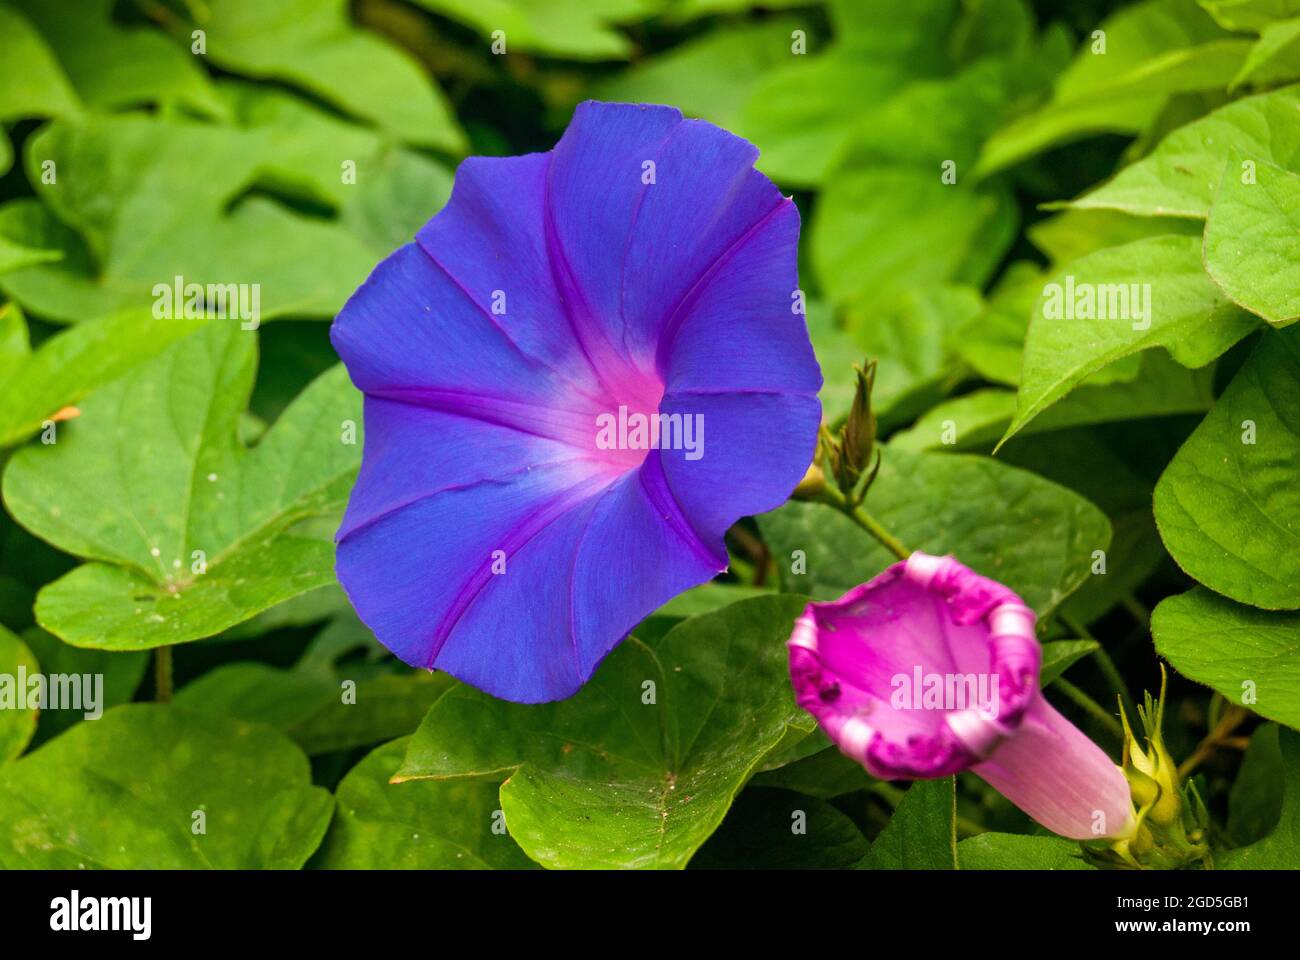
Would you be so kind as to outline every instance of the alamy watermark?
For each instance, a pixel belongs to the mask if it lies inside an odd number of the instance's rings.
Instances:
[[[596,447],[602,450],[684,450],[686,460],[694,461],[701,459],[704,453],[704,416],[700,413],[647,414],[638,412],[629,413],[626,405],[621,405],[616,413],[601,413],[596,418]]]
[[[207,283],[186,282],[183,276],[177,274],[171,283],[161,282],[154,285],[151,291],[154,299],[152,314],[155,319],[238,319],[243,330],[256,330],[260,324],[260,283]]]
[[[68,897],[56,897],[51,902],[50,930],[58,932],[130,932],[134,941],[148,940],[151,936],[151,896],[114,897],[82,896],[75,888]]]
[[[973,708],[990,717],[997,717],[999,708],[999,675],[983,673],[927,673],[918,665],[910,673],[897,673],[891,679],[890,706],[897,710],[927,710],[960,711]]]
[[[1065,275],[1064,284],[1055,282],[1045,285],[1043,293],[1042,315],[1048,320],[1122,320],[1131,322],[1133,330],[1141,331],[1150,328],[1152,317],[1152,288],[1150,283],[1128,283],[1098,284],[1076,281],[1073,275]]]
[[[103,714],[103,674],[28,674],[25,665],[19,664],[16,674],[0,673],[0,710],[64,710],[81,711],[86,720],[98,719]]]

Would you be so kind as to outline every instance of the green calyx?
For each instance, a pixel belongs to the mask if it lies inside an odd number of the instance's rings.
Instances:
[[[1181,780],[1177,766],[1162,740],[1163,715],[1167,677],[1162,666],[1161,696],[1154,699],[1148,691],[1137,710],[1144,732],[1145,746],[1136,736],[1122,707],[1120,713],[1125,738],[1122,770],[1130,785],[1132,798],[1137,811],[1133,829],[1124,836],[1085,849],[1087,856],[1100,866],[1135,869],[1169,869],[1208,868],[1212,866],[1208,838],[1209,814],[1193,782]]]

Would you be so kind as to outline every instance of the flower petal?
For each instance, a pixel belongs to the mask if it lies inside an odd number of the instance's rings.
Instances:
[[[803,314],[793,311],[798,281],[796,266],[800,220],[795,204],[785,200],[757,224],[744,240],[718,259],[680,305],[670,327],[666,329],[659,350],[666,391],[777,391],[814,395],[822,388],[822,378],[809,338]]]
[[[651,371],[662,333],[688,293],[748,231],[785,202],[773,184],[753,168],[758,152],[751,144],[703,121],[683,120],[679,111],[666,107],[588,102],[579,105],[568,129],[555,148],[550,179],[550,199],[558,257],[563,260],[573,281],[577,313],[590,317],[605,329],[609,343],[642,371]]]
[[[535,154],[504,158],[469,157],[458,166],[450,202],[416,234],[419,247],[480,311],[500,328],[524,355],[535,358],[588,394],[601,396],[604,392],[592,359],[584,354],[555,276],[548,234],[549,211],[545,194],[551,154]]]
[[[941,776],[969,768],[1013,732],[1036,692],[1040,652],[1033,634],[1033,615],[1010,590],[969,570],[950,557],[932,557],[918,552],[833,602],[810,604],[790,639],[791,674],[799,704],[814,715],[847,754],[865,765],[872,774],[885,778],[925,778]],[[945,697],[932,705],[923,694],[939,678]],[[946,702],[950,681],[961,702]],[[990,702],[981,705],[976,695],[982,691]]]
[[[1091,740],[1039,695],[1033,700],[1014,736],[1001,743],[989,758],[971,769],[1043,826],[1059,835],[1080,840],[1128,834],[1134,816],[1129,785],[1119,767]]]
[[[550,527],[509,556],[507,574],[492,578],[456,628],[434,665],[492,694],[519,702],[539,702],[568,697],[589,679],[603,658],[650,612],[679,593],[718,574],[727,560],[690,552],[663,521],[638,471],[634,471],[552,522]]]
[[[816,396],[756,392],[666,394],[659,408],[664,415],[696,418],[699,459],[688,449],[664,449],[651,453],[659,462],[675,501],[703,542],[711,549],[720,550],[724,532],[741,517],[772,510],[784,502],[806,472],[814,452],[822,408]]]
[[[670,108],[584,103],[553,153],[504,159],[472,158],[461,165],[449,204],[407,245],[381,264],[340,313],[331,337],[367,401],[364,465],[339,534],[338,572],[355,608],[379,639],[407,662],[447,670],[491,693],[525,702],[571,694],[636,623],[677,593],[716,575],[728,562],[722,534],[739,516],[776,506],[798,482],[811,457],[819,419],[819,375],[802,318],[789,310],[797,257],[798,211],[752,167],[757,151],[740,139]],[[704,458],[687,460],[682,449],[632,449],[627,419],[658,414],[702,413],[712,441]],[[664,396],[665,370],[676,370],[679,396]],[[607,443],[609,417],[620,420],[617,450]],[[656,163],[655,177],[642,181],[646,160]]]
[[[366,394],[397,396],[412,390],[440,390],[469,394],[508,397],[548,406],[596,409],[603,401],[583,396],[548,365],[522,352],[503,328],[416,244],[408,244],[381,262],[343,308],[330,329],[331,342],[347,366],[353,383]]]

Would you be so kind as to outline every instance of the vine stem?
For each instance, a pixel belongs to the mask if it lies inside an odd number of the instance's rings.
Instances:
[[[1232,733],[1250,716],[1246,710],[1231,703],[1214,729],[1209,731],[1196,748],[1193,754],[1186,759],[1178,768],[1179,779],[1185,779],[1204,761],[1214,754],[1220,746],[1229,745]]]
[[[1086,693],[1062,677],[1058,677],[1052,684],[1053,687],[1101,723],[1122,743],[1124,739],[1124,734],[1119,722]]]
[[[172,649],[171,645],[164,645],[155,648],[155,699],[162,703],[168,703],[172,700],[173,684],[173,670]]]
[[[1092,654],[1098,666],[1115,693],[1119,696],[1126,715],[1133,717],[1137,716],[1135,703],[1132,698],[1127,685],[1113,660],[1105,648],[1084,625],[1068,615],[1062,614],[1060,619],[1064,625],[1079,637],[1097,643],[1097,648]]]
[[[911,552],[895,537],[890,533],[873,517],[860,506],[851,506],[846,498],[838,491],[828,485],[822,493],[825,500],[845,514],[900,560],[907,560]]]

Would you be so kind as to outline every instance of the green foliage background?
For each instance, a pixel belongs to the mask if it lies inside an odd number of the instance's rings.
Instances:
[[[891,562],[878,544],[829,506],[792,502],[731,532],[732,570],[652,615],[571,701],[530,708],[397,664],[351,613],[334,579],[332,536],[359,463],[360,402],[327,342],[327,322],[370,269],[445,203],[459,157],[549,149],[582,98],[670,103],[749,138],[763,151],[759,166],[799,202],[805,225],[800,267],[832,425],[848,412],[855,363],[872,356],[883,465],[867,505],[908,547],[955,556],[1018,591],[1040,614],[1048,696],[1118,758],[1111,704],[1159,684],[1158,657],[1173,666],[1166,738],[1211,808],[1218,867],[1300,868],[1300,339],[1300,0],[1152,0],[1055,4],[1022,0],[355,0],[0,0],[0,672],[103,674],[106,715],[0,708],[0,867],[641,867],[1086,868],[1075,844],[1048,835],[974,777],[906,785],[876,782],[830,747],[790,698],[783,642],[806,597],[833,598]],[[155,319],[153,286],[176,278],[260,284],[262,327],[254,334],[221,321]],[[1064,280],[1151,285],[1150,325],[1044,318],[1043,290]]]

